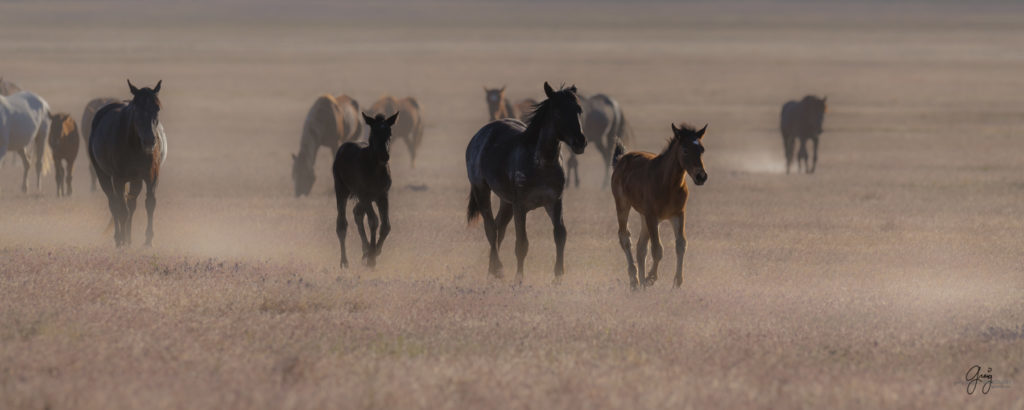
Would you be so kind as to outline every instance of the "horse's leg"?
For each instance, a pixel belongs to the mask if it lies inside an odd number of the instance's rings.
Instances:
[[[641,229],[636,246],[637,278],[640,283],[644,283],[646,280],[646,265],[648,250],[648,245],[650,238],[646,223],[642,219],[641,224]],[[644,218],[642,214],[640,218]]]
[[[66,172],[65,177],[65,182],[64,195],[69,197],[72,193],[72,172],[73,166],[75,161],[74,158],[66,159],[67,163],[65,171]]]
[[[663,255],[663,248],[660,239],[658,227],[658,219],[654,216],[645,216],[645,222],[650,236],[652,260],[652,266],[645,279],[645,286],[652,286],[657,279],[657,275],[658,267]]]
[[[95,192],[96,190],[98,177],[94,166],[90,161],[88,166],[90,173],[91,188],[91,192]],[[86,147],[87,151],[89,149],[88,144]]]
[[[56,189],[58,198],[63,196],[64,187],[63,183],[64,177],[64,171],[63,162],[59,159],[54,162],[54,167],[56,183]]]
[[[389,235],[391,228],[388,211],[389,204],[386,192],[381,198],[376,201],[381,221],[379,235],[374,252],[375,256],[379,256],[385,239]]]
[[[29,161],[26,154],[27,146],[17,151],[21,158],[23,162],[24,170],[23,177],[23,181],[21,189],[23,193],[27,193],[27,189],[28,187],[27,183],[28,173],[30,169]]]
[[[133,216],[137,206],[137,197],[140,195],[142,187],[142,180],[131,180],[129,183],[129,190],[125,198],[126,204],[125,228],[123,231],[123,235],[125,245],[131,245],[132,225]]]
[[[345,209],[347,205],[347,201],[350,195],[350,191],[339,178],[335,178],[335,186],[337,209],[336,233],[339,241],[341,252],[341,256],[340,267],[343,269],[348,267],[348,263],[345,242],[348,224],[345,213]]]
[[[35,157],[36,163],[35,165],[37,177],[37,191],[41,192],[43,166],[44,162],[48,159],[52,160],[52,158],[45,158],[49,130],[48,120],[43,122],[48,126],[44,127],[40,127],[35,138]]]
[[[818,158],[818,147],[819,137],[815,137],[812,139],[813,145],[813,161],[810,172],[812,173],[816,170],[816,166]]]
[[[415,166],[416,148],[415,141],[413,140],[414,136],[409,135],[402,139],[404,139],[410,154],[410,160],[411,168],[414,168]]]
[[[358,199],[353,209],[354,221],[357,225],[357,229],[360,235],[362,246],[364,263],[370,247],[370,245],[367,239],[366,232],[363,221],[366,214],[366,204],[361,200]]]
[[[567,232],[562,215],[562,202],[560,199],[545,207],[553,226],[554,241],[556,246],[556,260],[554,269],[555,281],[558,282],[564,273],[564,248],[567,236]]]
[[[155,193],[157,186],[158,180],[154,177],[152,180],[146,181],[146,186],[147,190],[146,195],[147,225],[145,246],[152,246],[152,240],[154,235],[153,228],[153,218],[156,205],[156,200]]]
[[[517,259],[516,285],[522,283],[524,268],[524,261],[528,251],[529,243],[526,230],[526,223],[527,207],[520,205],[514,205],[513,210],[516,232],[516,241],[515,252]]]
[[[498,252],[497,228],[491,207],[491,191],[487,188],[472,187],[471,192],[479,208],[479,211],[484,223],[485,234],[489,242],[491,248],[489,258],[489,273],[497,277],[502,277],[501,273],[502,265],[499,259]]]
[[[118,178],[112,178],[112,190],[113,194],[108,197],[113,214],[115,225],[115,241],[117,247],[121,247],[127,244],[124,237],[124,233],[126,229],[126,223],[127,207],[125,199],[125,188],[126,180]]]
[[[578,159],[576,153],[570,153],[570,156],[567,162],[568,176],[571,178],[575,174],[575,187],[578,188],[579,186],[579,176]],[[568,179],[567,184],[568,186]]]
[[[637,269],[630,247],[631,244],[630,233],[628,229],[628,219],[630,208],[629,204],[619,198],[617,194],[615,196],[616,211],[618,223],[618,234],[620,245],[626,256],[628,267],[628,276],[631,289],[636,290],[638,286],[637,275]],[[613,195],[616,191],[613,187]]]
[[[794,138],[784,135],[783,137],[785,154],[786,160],[786,173],[789,174],[790,172],[791,164],[793,160],[795,143]]]
[[[685,228],[684,224],[686,215],[681,213],[679,216],[672,218],[673,229],[676,239],[676,243],[675,243],[677,255],[676,265],[676,273],[674,279],[674,287],[679,288],[682,283],[682,265],[686,248]]]
[[[367,218],[367,223],[369,231],[369,246],[367,250],[364,254],[364,260],[366,258],[367,266],[371,267],[375,267],[376,252],[378,240],[377,239],[379,221],[377,213],[373,210],[373,203],[370,201],[366,201],[365,206],[365,211]]]
[[[799,150],[797,156],[798,167],[798,171],[803,170],[804,173],[808,173],[808,155],[806,145],[806,139],[802,138],[801,137],[800,142]]]
[[[513,215],[511,202],[500,201],[499,210],[495,220],[497,232],[496,245],[499,249],[505,235],[508,223],[512,220]]]

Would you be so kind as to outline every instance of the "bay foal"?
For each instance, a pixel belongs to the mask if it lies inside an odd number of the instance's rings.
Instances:
[[[341,250],[341,269],[349,266],[346,254],[345,239],[348,224],[345,215],[345,208],[349,197],[354,197],[357,201],[353,209],[353,215],[363,244],[363,261],[370,267],[374,267],[376,258],[380,253],[384,241],[390,231],[390,224],[388,212],[388,193],[392,182],[388,163],[391,128],[396,122],[398,112],[388,118],[379,113],[372,118],[363,113],[363,119],[370,128],[369,141],[367,147],[353,142],[345,142],[338,150],[333,165],[333,172],[338,212],[336,230]],[[364,216],[368,219],[370,238],[368,242],[363,224]],[[375,201],[380,214],[380,222],[372,206]],[[380,227],[378,239],[378,222]]]
[[[659,156],[648,152],[631,152],[623,155],[621,145],[617,146],[613,161],[612,189],[617,213],[619,242],[627,258],[630,287],[636,289],[639,283],[649,287],[656,282],[658,267],[663,251],[659,236],[658,224],[663,220],[671,220],[676,238],[677,263],[674,286],[678,288],[682,282],[682,263],[686,248],[684,224],[685,220],[685,208],[688,192],[684,175],[689,174],[696,185],[703,185],[708,177],[702,159],[704,148],[701,142],[708,125],[698,131],[684,124],[678,128],[672,124],[673,135],[666,149]],[[643,217],[641,232],[636,247],[636,264],[630,251],[630,233],[627,227],[629,212],[632,207]],[[649,273],[644,274],[648,241],[650,241],[653,264]]]

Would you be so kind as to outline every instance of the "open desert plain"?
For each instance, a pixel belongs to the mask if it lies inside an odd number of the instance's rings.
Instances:
[[[607,408],[1024,408],[1024,6],[1013,3],[773,2],[282,2],[62,1],[0,3],[0,75],[80,120],[85,103],[95,97],[131,98],[125,78],[142,87],[162,81],[160,118],[169,144],[157,194],[153,247],[144,247],[145,208],[135,213],[133,246],[115,249],[106,196],[90,190],[86,144],[78,152],[71,197],[57,198],[53,172],[21,193],[22,160],[10,152],[0,162],[0,409]],[[488,118],[483,87],[505,87],[510,99],[543,98],[544,81],[618,99],[635,137],[626,150],[662,151],[673,124],[709,125],[703,141],[708,182],[699,187],[689,178],[683,287],[674,290],[675,236],[662,224],[665,257],[655,286],[631,292],[610,189],[602,188],[603,163],[593,144],[580,158],[581,185],[564,190],[566,275],[555,283],[552,225],[542,208],[527,215],[530,244],[523,283],[515,284],[514,228],[502,246],[503,280],[488,275],[488,245],[481,222],[467,224],[466,145]],[[391,233],[374,269],[361,264],[357,229],[348,227],[349,269],[340,269],[330,151],[320,149],[312,195],[295,198],[291,171],[305,115],[316,98],[324,93],[352,95],[364,110],[385,93],[418,98],[426,130],[414,168],[404,141],[391,144]],[[786,173],[778,116],[783,103],[810,94],[828,97],[816,173]],[[634,211],[629,228],[637,239],[640,219]],[[980,365],[977,386],[965,380]]]

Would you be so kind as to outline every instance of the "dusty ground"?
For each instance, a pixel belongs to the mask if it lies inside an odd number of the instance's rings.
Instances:
[[[108,215],[102,194],[89,192],[84,153],[79,156],[73,198],[57,200],[52,175],[45,177],[43,194],[20,194],[20,164],[6,159],[0,169],[0,408],[600,408],[813,407],[1024,408],[1024,375],[1024,92],[1024,8],[1012,5],[860,6],[767,3],[651,5],[544,3],[313,5],[153,3],[0,3],[0,74],[45,97],[54,109],[80,115],[86,100],[101,95],[127,96],[126,77],[141,85],[163,80],[164,122],[171,145],[159,192],[155,248],[117,251],[104,229]],[[544,80],[616,96],[640,138],[634,149],[659,150],[673,120],[710,124],[706,145],[710,182],[692,190],[687,223],[689,241],[683,290],[670,289],[674,251],[666,251],[661,283],[644,292],[628,293],[609,192],[601,189],[597,151],[583,156],[584,187],[566,192],[567,278],[553,286],[551,226],[541,211],[528,218],[531,246],[523,287],[489,279],[482,226],[465,226],[464,145],[486,117],[481,86],[507,85],[513,98],[538,97]],[[320,153],[313,197],[293,199],[289,171],[304,114],[317,94],[346,92],[368,105],[384,92],[419,97],[427,124],[423,155],[414,171],[402,144],[393,146],[392,234],[376,270],[338,271],[328,153]],[[828,94],[829,103],[818,174],[785,176],[776,116],[783,101],[808,93]],[[998,385],[986,395],[965,393],[964,374],[974,364],[990,367]],[[507,267],[515,266],[510,240],[501,253]]]

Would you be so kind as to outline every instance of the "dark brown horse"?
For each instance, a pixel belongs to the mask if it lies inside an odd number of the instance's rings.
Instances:
[[[564,272],[563,252],[567,234],[562,215],[562,194],[565,184],[565,175],[559,155],[560,142],[566,143],[574,153],[582,154],[587,144],[579,119],[581,109],[575,86],[555,91],[545,82],[544,89],[547,99],[536,106],[527,125],[515,119],[506,119],[490,122],[476,133],[467,146],[466,155],[467,174],[471,187],[467,215],[469,222],[479,216],[483,216],[485,233],[490,245],[490,261],[489,270],[492,275],[500,276],[501,264],[498,257],[498,250],[509,221],[515,218],[517,269],[517,282],[521,282],[528,243],[525,226],[527,212],[544,206],[553,224],[556,249],[555,278],[559,279]],[[498,196],[500,203],[497,219],[493,216],[491,206],[491,191]]]
[[[398,99],[389,95],[385,95],[371,106],[370,111],[371,115],[381,114],[387,117],[393,116],[400,111],[403,113],[393,128],[393,135],[405,142],[410,154],[410,163],[414,168],[417,151],[422,142],[424,127],[422,119],[420,106],[415,98],[409,97]]]
[[[332,96],[326,94],[317,98],[311,107],[304,122],[298,154],[292,154],[293,162],[292,173],[296,198],[309,194],[315,181],[314,167],[316,160],[316,154],[320,147],[328,147],[332,154],[336,154],[339,146],[344,143],[357,140],[361,136],[362,130],[362,123],[359,119],[359,106],[357,101],[345,95]]]
[[[688,173],[696,185],[703,185],[708,178],[702,159],[704,149],[702,142],[707,126],[699,130],[682,124],[679,128],[672,124],[673,135],[666,149],[659,155],[646,152],[632,152],[622,155],[623,148],[619,145],[613,158],[614,170],[612,177],[612,189],[617,213],[619,243],[626,255],[630,286],[635,290],[640,282],[649,287],[656,281],[658,267],[663,251],[659,235],[658,225],[662,220],[671,219],[676,238],[677,264],[674,286],[678,288],[682,282],[682,263],[686,248],[685,228],[685,207],[688,194],[685,177]],[[630,251],[630,233],[627,226],[630,209],[634,209],[643,217],[641,233],[636,246],[636,266]],[[651,244],[653,264],[649,273],[644,275],[648,240]]]
[[[138,89],[128,81],[133,98],[130,102],[109,104],[102,108],[95,116],[88,148],[91,161],[96,170],[99,183],[107,197],[115,228],[114,240],[117,247],[128,246],[131,242],[131,226],[137,198],[141,192],[142,184],[146,184],[146,207],[148,220],[146,234],[146,246],[151,245],[153,236],[153,215],[156,204],[155,193],[161,166],[167,156],[167,141],[159,117],[161,102],[158,96],[162,81],[153,88]],[[126,183],[129,187],[126,193]]]
[[[533,107],[537,104],[536,100],[529,98],[524,99],[516,104],[512,104],[510,100],[506,98],[504,94],[506,87],[502,86],[501,88],[491,89],[484,87],[485,97],[488,107],[489,120],[493,121],[506,118],[511,118],[525,121],[528,113],[532,111]]]
[[[122,101],[113,97],[100,97],[90,100],[87,104],[81,118],[81,135],[86,147],[88,147],[92,128],[91,126],[96,113],[106,105]],[[94,168],[90,162],[88,167],[90,172],[90,188],[92,192],[96,191],[97,185],[97,176]]]
[[[623,111],[617,101],[604,94],[597,94],[590,97],[581,97],[583,112],[581,116],[584,133],[602,156],[604,165],[604,178],[602,182],[602,188],[607,187],[615,149],[618,144],[628,145],[632,144],[632,132],[626,121]],[[572,177],[576,187],[579,187],[579,171],[578,160],[575,154],[570,153],[567,163],[567,174]]]
[[[57,196],[70,196],[72,192],[72,171],[79,149],[79,133],[77,125],[69,113],[65,113],[49,114],[51,122],[48,139],[48,143],[51,149],[56,176]]]
[[[388,211],[388,193],[392,182],[388,165],[391,128],[395,125],[398,112],[386,119],[381,113],[372,118],[363,113],[364,120],[369,127],[370,133],[366,147],[353,142],[344,143],[337,152],[333,165],[333,170],[338,214],[336,228],[341,250],[341,268],[346,268],[348,264],[345,243],[348,222],[344,213],[349,198],[354,197],[357,201],[353,209],[354,220],[362,241],[363,259],[368,266],[374,267],[376,258],[380,253],[383,243],[391,228]],[[378,217],[372,208],[375,202],[380,213],[379,238],[378,235]],[[371,238],[368,241],[363,222],[366,216]]]
[[[801,169],[806,173],[811,173],[815,171],[818,158],[818,148],[819,138],[822,131],[824,114],[827,110],[826,97],[820,99],[809,94],[800,101],[790,101],[784,104],[780,116],[780,127],[783,139],[786,158],[786,172],[789,174],[796,140],[799,139],[800,145],[797,155],[798,173]],[[812,140],[814,144],[813,149],[813,161],[808,167],[808,154],[806,144],[808,140]]]

